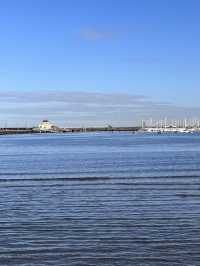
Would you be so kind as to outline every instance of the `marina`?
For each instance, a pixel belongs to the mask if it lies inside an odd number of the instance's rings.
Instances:
[[[141,123],[141,128],[138,130],[141,132],[160,133],[200,133],[200,122],[198,119],[194,119],[174,120],[167,120],[166,118],[163,120],[155,120],[151,119],[147,120],[142,120]]]

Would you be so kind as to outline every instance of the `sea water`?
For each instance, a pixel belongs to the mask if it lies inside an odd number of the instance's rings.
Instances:
[[[70,133],[68,134],[41,134],[0,136],[0,265],[34,266],[83,266],[93,265],[102,266],[158,266],[162,265],[177,266],[200,265],[200,134],[174,134],[170,135],[119,133]]]

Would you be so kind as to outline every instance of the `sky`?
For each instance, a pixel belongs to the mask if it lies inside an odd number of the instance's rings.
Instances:
[[[200,117],[200,15],[200,0],[83,0],[1,0],[0,5],[0,125],[18,126],[35,125],[43,119],[48,119],[62,126],[103,126],[109,124],[113,125],[128,126],[138,124],[140,120],[149,118],[160,119],[166,117],[181,119],[193,117]]]

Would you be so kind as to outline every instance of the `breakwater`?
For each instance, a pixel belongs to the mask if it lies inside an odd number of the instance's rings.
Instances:
[[[0,135],[21,134],[43,133],[67,133],[86,132],[135,132],[139,130],[141,128],[137,127],[111,127],[113,128],[105,127],[96,127],[80,128],[82,127],[76,128],[59,128],[55,130],[42,130],[42,131],[37,128],[29,128],[23,127],[15,128],[9,127],[11,128],[0,128]]]
[[[0,128],[0,135],[16,134],[29,134],[34,132],[33,128]]]

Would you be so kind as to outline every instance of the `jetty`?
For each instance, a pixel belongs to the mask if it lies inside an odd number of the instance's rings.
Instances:
[[[28,134],[33,133],[33,128],[0,128],[0,135],[6,135],[10,134],[8,135],[15,134]]]
[[[61,128],[40,130],[40,129],[34,127],[32,128],[17,127],[19,128],[0,128],[0,135],[4,135],[21,134],[28,134],[39,133],[43,134],[48,133],[70,133],[97,132],[132,132],[134,133],[140,129],[139,127],[114,127],[110,128],[104,127],[97,127],[81,128],[83,127],[75,128]]]

